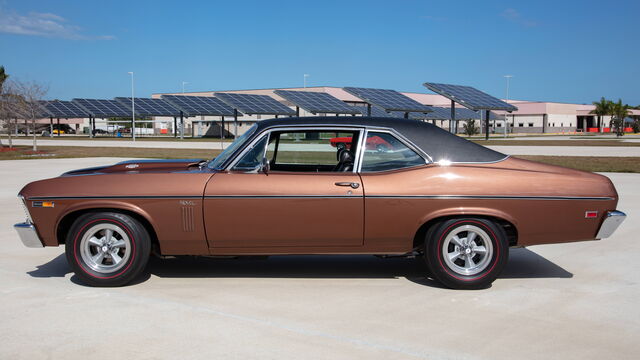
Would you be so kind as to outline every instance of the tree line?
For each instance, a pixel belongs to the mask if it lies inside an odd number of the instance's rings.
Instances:
[[[634,108],[626,104],[622,104],[622,100],[620,98],[617,103],[603,97],[599,100],[592,103],[595,107],[595,109],[589,112],[598,116],[598,128],[601,133],[604,126],[603,116],[611,116],[611,126],[618,137],[624,135],[625,123],[625,119],[631,114],[630,110]],[[633,131],[636,133],[640,131],[638,120],[635,120],[632,124]]]

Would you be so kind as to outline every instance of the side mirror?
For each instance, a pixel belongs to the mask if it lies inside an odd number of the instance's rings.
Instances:
[[[269,160],[265,157],[264,159],[263,157],[262,163],[260,169],[263,173],[268,174],[270,170],[270,164]]]

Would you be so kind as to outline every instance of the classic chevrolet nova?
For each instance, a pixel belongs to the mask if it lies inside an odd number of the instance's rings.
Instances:
[[[615,208],[619,199],[611,180],[600,175],[510,157],[458,137],[430,124],[413,120],[359,117],[316,117],[265,120],[256,124],[213,159],[129,161],[107,166],[71,171],[61,176],[28,184],[18,193],[28,220],[15,226],[24,244],[30,247],[65,245],[67,260],[79,278],[93,286],[123,286],[144,271],[151,253],[166,255],[256,255],[329,254],[422,255],[432,277],[449,287],[469,289],[487,287],[497,278],[507,261],[510,247],[601,239],[610,236],[626,216]],[[383,152],[366,146],[368,139],[376,137],[391,145]],[[330,138],[351,138],[351,147],[332,147]]]

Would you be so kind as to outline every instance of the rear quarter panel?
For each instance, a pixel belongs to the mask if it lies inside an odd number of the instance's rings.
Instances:
[[[464,164],[448,166],[430,165],[418,168],[389,172],[361,175],[365,189],[365,243],[370,246],[381,247],[395,243],[407,251],[411,249],[417,229],[428,221],[442,216],[463,215],[476,215],[497,217],[513,224],[518,232],[518,244],[523,246],[550,243],[568,242],[594,239],[605,211],[615,209],[618,195],[609,179],[600,175],[541,164],[524,160],[511,158],[495,164]],[[597,210],[599,215],[597,219],[585,219],[586,210]]]

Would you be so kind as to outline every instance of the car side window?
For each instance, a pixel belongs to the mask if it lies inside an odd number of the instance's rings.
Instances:
[[[392,170],[417,166],[427,164],[423,158],[392,135],[388,133],[382,132],[369,131],[367,135],[361,168],[361,172],[372,172]]]
[[[259,170],[262,165],[263,157],[270,162],[270,171],[299,172],[349,172],[353,171],[360,131],[302,130],[298,131],[274,131],[264,136],[246,151],[233,167],[233,171],[253,172]]]
[[[255,171],[259,169],[262,164],[262,160],[264,155],[264,152],[267,141],[267,136],[265,135],[250,148],[235,165],[232,170],[237,171]]]

